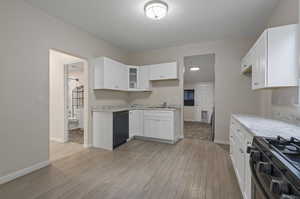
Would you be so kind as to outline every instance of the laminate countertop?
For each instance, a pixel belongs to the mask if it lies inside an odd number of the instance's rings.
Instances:
[[[287,139],[291,137],[295,137],[300,139],[300,127],[292,124],[287,123],[282,121],[271,119],[266,118],[253,115],[236,114],[232,114],[233,118],[237,120],[243,127],[255,136],[274,137],[280,136]]]

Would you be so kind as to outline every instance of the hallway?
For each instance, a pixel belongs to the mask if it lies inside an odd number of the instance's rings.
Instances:
[[[196,139],[204,141],[212,141],[212,132],[210,124],[198,122],[184,122],[184,138],[191,139]]]

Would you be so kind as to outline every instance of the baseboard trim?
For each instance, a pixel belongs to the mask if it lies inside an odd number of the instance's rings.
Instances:
[[[50,138],[50,142],[51,141],[62,143],[65,143],[68,142],[63,139],[57,138],[52,138],[54,137]]]
[[[218,144],[222,144],[229,145],[229,142],[217,140],[214,140],[214,143]]]
[[[84,144],[84,148],[92,148],[92,144]]]
[[[4,176],[0,177],[0,185],[6,183],[23,176],[40,169],[46,167],[50,165],[50,161],[48,159],[47,161],[41,162],[30,167],[25,168],[9,174]]]

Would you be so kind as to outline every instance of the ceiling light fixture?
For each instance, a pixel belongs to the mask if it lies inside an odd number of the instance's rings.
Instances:
[[[200,69],[200,67],[190,67],[190,71],[199,71]]]
[[[154,0],[147,3],[144,8],[145,14],[148,18],[155,20],[159,20],[163,18],[167,15],[168,11],[168,6],[165,2],[158,0]]]

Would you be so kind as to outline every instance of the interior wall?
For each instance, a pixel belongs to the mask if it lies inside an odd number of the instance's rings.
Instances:
[[[257,114],[259,111],[259,107],[258,94],[251,91],[251,78],[240,75],[240,64],[242,56],[244,56],[254,40],[235,39],[233,40],[206,42],[199,43],[149,51],[129,55],[129,62],[134,65],[141,65],[161,63],[167,61],[178,60],[180,70],[180,75],[179,80],[169,81],[163,81],[153,84],[153,92],[151,93],[130,94],[129,97],[132,103],[139,103],[156,104],[165,101],[176,104],[180,104],[183,109],[183,61],[185,56],[199,55],[204,54],[215,54],[215,97],[216,119],[216,142],[225,143],[229,143],[229,130],[230,118],[232,113],[248,113]]]
[[[87,59],[89,59],[100,56],[106,56],[127,63],[127,52],[114,47],[107,43],[75,27],[48,15],[38,9],[32,7],[22,0],[5,0],[0,2],[0,22],[1,26],[0,37],[0,84],[1,96],[0,107],[1,111],[0,116],[0,124],[1,128],[0,141],[0,155],[1,159],[0,170],[0,178],[11,173],[48,160],[49,152],[49,49],[57,49]],[[123,93],[118,93],[110,94],[103,92],[99,93],[95,93],[90,90],[90,105],[109,103],[127,103],[128,94]],[[89,67],[89,74],[92,74],[93,69]],[[92,84],[93,77],[89,78]]]

